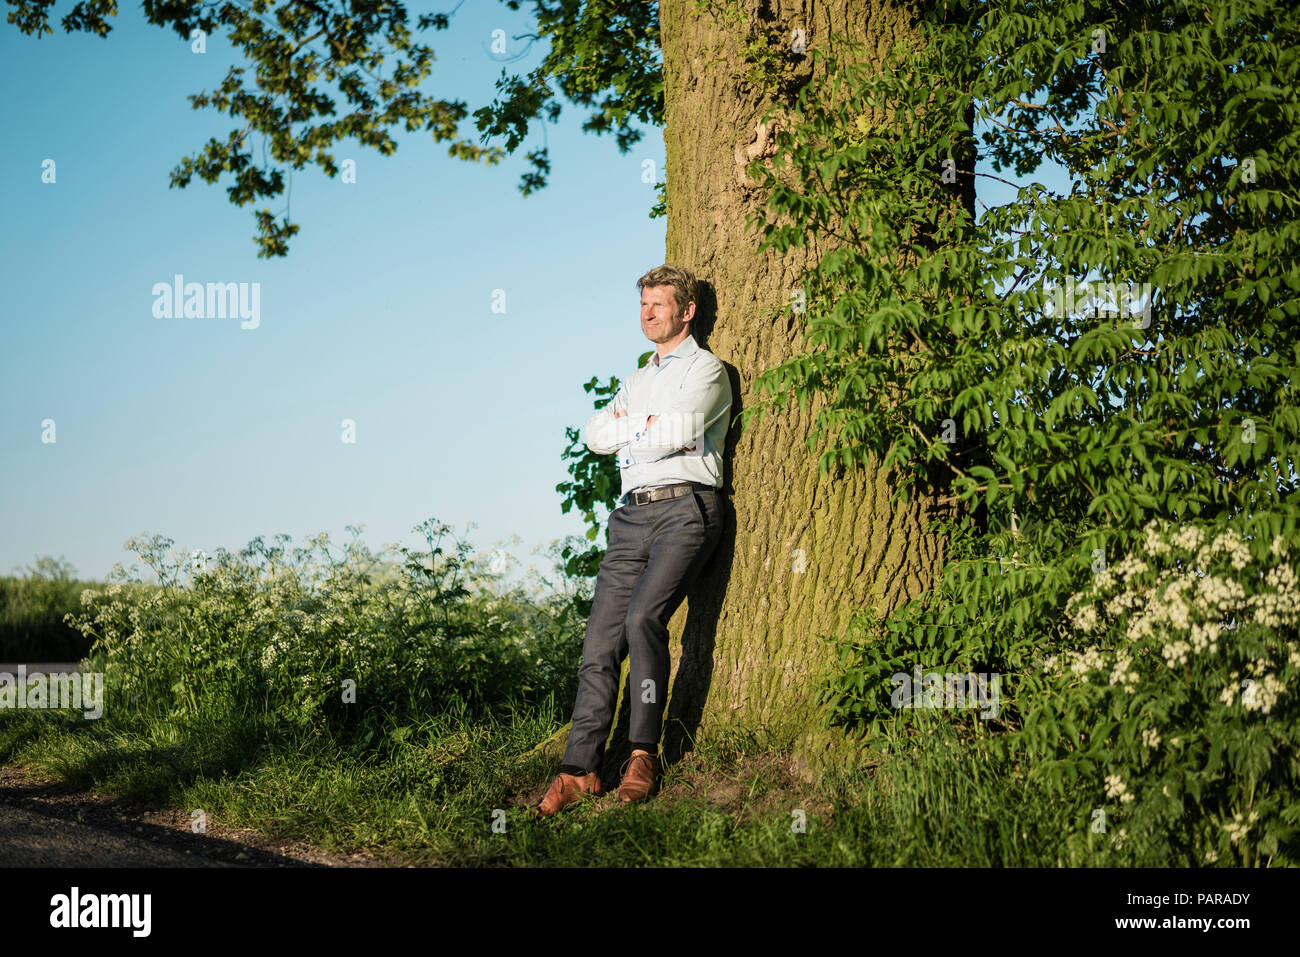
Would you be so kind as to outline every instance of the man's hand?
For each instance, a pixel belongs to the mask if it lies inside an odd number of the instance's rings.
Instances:
[[[613,418],[625,417],[628,414],[622,410],[613,412]],[[646,424],[648,428],[658,418],[655,414],[648,417]]]
[[[683,447],[682,451],[686,451],[688,452],[697,450],[697,444],[693,442],[691,444]],[[658,416],[656,415],[652,415],[648,417],[646,425],[647,428],[657,420]]]

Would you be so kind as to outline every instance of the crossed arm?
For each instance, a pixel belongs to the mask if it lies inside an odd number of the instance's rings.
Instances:
[[[589,448],[597,454],[609,454],[620,450],[634,464],[656,461],[685,449],[699,448],[706,430],[726,414],[730,406],[730,385],[724,368],[719,364],[687,382],[666,407],[648,416],[644,424],[629,420],[626,383],[621,387],[613,402],[590,419],[584,431],[584,438]]]

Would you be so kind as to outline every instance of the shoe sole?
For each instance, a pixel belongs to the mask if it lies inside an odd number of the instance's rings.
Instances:
[[[634,797],[625,797],[622,793],[618,793],[618,797],[621,803],[626,804],[634,803],[645,800],[656,795],[658,791],[658,787],[652,787],[647,793]]]

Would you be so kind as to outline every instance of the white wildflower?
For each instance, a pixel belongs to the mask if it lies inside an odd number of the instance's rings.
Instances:
[[[1160,556],[1166,554],[1170,551],[1170,547],[1164,539],[1160,525],[1156,520],[1152,520],[1144,528],[1146,550],[1149,555]]]
[[[1184,641],[1178,640],[1164,646],[1162,654],[1170,668],[1186,664],[1190,645]]]
[[[1130,620],[1126,633],[1128,639],[1134,643],[1152,635],[1153,631],[1151,618],[1145,615],[1140,615]]]
[[[1215,622],[1209,622],[1202,624],[1194,624],[1191,630],[1191,645],[1194,651],[1199,653],[1214,645],[1220,633],[1220,625]]]
[[[1103,667],[1102,655],[1096,646],[1091,646],[1082,653],[1070,653],[1073,658],[1070,668],[1072,673],[1081,677],[1084,682],[1088,682],[1090,673],[1099,670]]]
[[[1245,568],[1252,558],[1249,548],[1239,533],[1234,529],[1227,529],[1215,540],[1215,550],[1225,552],[1230,556],[1230,560],[1235,570],[1239,571]]]
[[[1167,607],[1166,612],[1170,624],[1181,630],[1186,630],[1189,626],[1189,610],[1187,604],[1180,600],[1174,600]]]
[[[1281,682],[1272,674],[1267,674],[1262,679],[1253,682],[1247,686],[1242,695],[1242,704],[1248,710],[1259,711],[1265,714],[1269,713],[1284,688]]]
[[[1190,524],[1185,526],[1171,538],[1171,544],[1187,552],[1193,552],[1199,549],[1204,539],[1204,534],[1200,527],[1194,524]]]
[[[1257,812],[1252,811],[1248,818],[1241,812],[1236,813],[1233,821],[1224,825],[1234,845],[1247,836],[1251,824],[1259,818]]]
[[[1237,604],[1243,600],[1245,596],[1244,588],[1240,583],[1234,580],[1212,576],[1206,576],[1197,583],[1197,597],[1208,606],[1214,607],[1221,611],[1225,611],[1235,608]]]
[[[1108,798],[1117,798],[1123,803],[1128,803],[1134,800],[1134,795],[1128,789],[1126,784],[1119,775],[1109,775],[1106,777],[1107,795]]]
[[[1123,685],[1130,693],[1135,690],[1133,686],[1138,683],[1139,677],[1138,673],[1131,668],[1133,659],[1121,652],[1117,655],[1115,665],[1110,676],[1109,685]]]
[[[1122,559],[1115,567],[1116,574],[1122,576],[1126,582],[1139,575],[1145,573],[1148,569],[1147,564],[1139,558],[1132,556]]]

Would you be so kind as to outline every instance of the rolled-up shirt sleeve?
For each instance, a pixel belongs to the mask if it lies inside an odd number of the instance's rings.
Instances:
[[[591,451],[597,454],[609,454],[628,444],[633,439],[635,432],[634,425],[626,414],[628,409],[628,394],[626,381],[620,387],[611,403],[598,411],[588,420],[583,431],[584,442]],[[614,412],[624,412],[622,417],[615,418]]]
[[[632,464],[641,464],[658,460],[686,449],[701,450],[705,433],[717,422],[727,416],[731,403],[731,389],[725,367],[719,362],[707,362],[703,356],[690,371],[690,375],[667,408],[649,413],[656,416],[656,421],[647,427],[644,422],[636,423],[630,441],[620,454]]]

